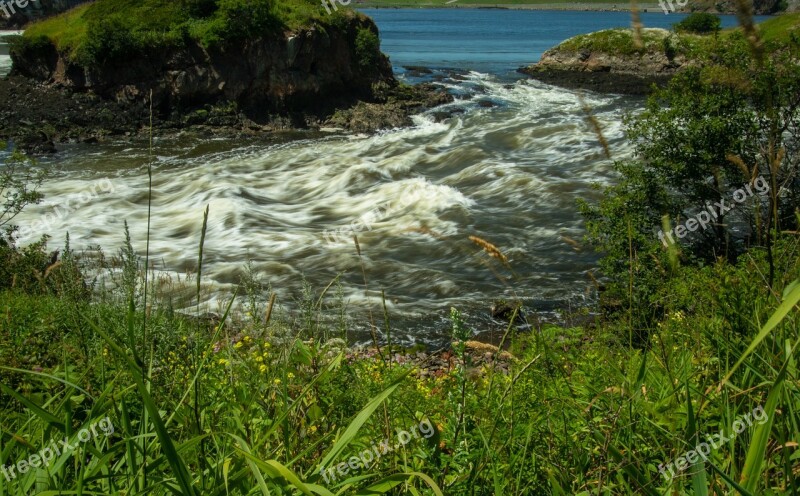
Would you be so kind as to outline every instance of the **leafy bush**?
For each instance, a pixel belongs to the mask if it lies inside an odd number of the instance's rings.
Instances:
[[[377,34],[367,28],[359,28],[357,34],[355,42],[355,53],[359,67],[363,70],[367,70],[378,61],[380,54],[380,42]]]
[[[717,16],[712,14],[699,12],[690,14],[684,19],[674,25],[675,31],[700,34],[706,34],[719,31],[721,24],[721,19]]]
[[[136,55],[139,50],[140,46],[127,24],[121,16],[114,16],[94,22],[90,22],[87,35],[81,49],[78,53],[78,59],[86,65],[103,64],[112,60],[121,60]]]

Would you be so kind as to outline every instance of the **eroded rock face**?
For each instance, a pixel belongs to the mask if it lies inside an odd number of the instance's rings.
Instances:
[[[78,92],[90,92],[104,98],[124,102],[147,101],[152,90],[155,107],[163,112],[205,104],[214,104],[225,101],[234,102],[254,115],[272,113],[318,110],[350,100],[371,100],[373,85],[379,82],[395,84],[388,58],[379,53],[376,63],[364,68],[357,61],[354,46],[358,29],[368,28],[378,33],[374,23],[364,16],[354,15],[345,28],[311,27],[297,32],[275,33],[265,37],[208,49],[196,44],[159,53],[151,53],[126,60],[114,61],[98,67],[81,67],[50,45],[29,53],[12,53],[15,74],[30,77],[48,84]]]

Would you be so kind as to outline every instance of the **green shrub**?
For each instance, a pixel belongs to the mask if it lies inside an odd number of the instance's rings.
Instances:
[[[677,50],[674,44],[671,36],[667,36],[662,40],[665,55],[669,60],[673,60],[677,54]]]
[[[356,38],[355,45],[355,52],[357,59],[357,63],[362,70],[366,70],[376,63],[380,54],[380,42],[378,36],[374,32],[367,28],[359,28]]]
[[[675,31],[702,34],[713,33],[719,31],[721,26],[721,19],[715,15],[707,13],[693,13],[674,25]]]
[[[109,61],[123,59],[135,55],[138,51],[139,45],[128,25],[121,16],[113,16],[104,19],[90,22],[88,32],[84,42],[78,52],[78,59],[86,65],[103,64]]]

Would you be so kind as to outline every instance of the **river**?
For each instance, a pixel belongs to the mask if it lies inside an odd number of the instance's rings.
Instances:
[[[353,325],[363,330],[369,310],[382,322],[380,289],[385,291],[394,341],[439,343],[445,338],[450,305],[460,307],[476,332],[499,332],[504,325],[489,318],[487,307],[496,298],[518,298],[545,319],[581,308],[596,297],[588,272],[595,270],[597,256],[579,244],[584,232],[575,201],[598,197],[591,184],[611,182],[610,165],[585,119],[578,93],[519,78],[514,69],[536,61],[545,49],[574,34],[629,24],[628,14],[611,12],[545,12],[541,11],[385,9],[367,11],[381,27],[383,50],[389,54],[400,78],[418,82],[402,66],[430,66],[434,71],[421,77],[439,82],[456,95],[455,116],[439,121],[435,110],[416,117],[416,126],[368,136],[300,134],[243,142],[193,136],[155,136],[153,179],[152,257],[158,270],[175,279],[194,270],[204,207],[210,206],[203,275],[208,308],[214,312],[223,296],[229,294],[247,260],[264,280],[269,282],[286,310],[294,308],[306,280],[318,293],[339,274]],[[98,245],[111,255],[122,245],[124,220],[129,223],[135,248],[144,251],[147,220],[147,140],[65,146],[57,155],[41,162],[53,171],[43,188],[45,203],[28,209],[17,219],[21,225],[49,219],[36,229],[52,235],[51,247],[61,246],[67,231],[75,249]],[[641,107],[641,99],[613,95],[585,94],[585,100],[601,123],[616,160],[632,153],[623,138],[622,116]],[[469,236],[492,242],[508,258],[508,265],[488,256]],[[661,26],[677,22],[681,15],[643,14],[646,26]],[[84,200],[71,202],[69,215],[54,215],[64,199],[84,193]],[[347,229],[360,219],[356,226],[362,257],[358,256]],[[110,183],[90,197],[86,192],[106,177]],[[31,232],[21,240],[31,242],[39,232]],[[335,229],[344,235],[338,238],[328,235]]]

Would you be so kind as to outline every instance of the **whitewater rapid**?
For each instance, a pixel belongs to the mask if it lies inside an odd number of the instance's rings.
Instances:
[[[438,333],[451,305],[479,317],[493,299],[517,297],[541,312],[578,306],[593,297],[588,272],[595,267],[597,255],[574,244],[585,234],[575,201],[598,197],[591,183],[607,184],[611,180],[610,165],[586,119],[578,93],[527,80],[501,81],[490,75],[473,72],[440,82],[458,97],[454,103],[416,117],[414,126],[367,136],[333,135],[296,140],[234,142],[191,135],[155,136],[153,162],[153,209],[150,251],[155,268],[178,279],[195,270],[204,208],[210,208],[202,274],[209,309],[230,294],[248,260],[290,310],[301,293],[304,279],[318,292],[339,274],[351,314],[358,320],[369,309],[379,312],[381,289],[385,291],[389,312],[396,322],[415,323],[397,331],[397,336],[419,341]],[[46,200],[17,217],[17,224],[33,225],[49,213],[50,248],[61,246],[68,231],[73,248],[85,249],[97,244],[108,254],[116,253],[123,241],[123,221],[129,222],[134,247],[143,254],[146,240],[148,185],[146,167],[149,160],[147,140],[71,146],[41,164],[52,171],[42,190]],[[626,97],[586,93],[583,98],[601,124],[616,159],[630,155],[621,124],[623,113],[640,105]],[[64,198],[78,195],[107,178],[114,192],[100,192],[61,219],[53,215]],[[496,245],[508,259],[508,267],[482,250],[467,237],[476,236]],[[332,240],[325,232],[357,233],[362,257],[345,235]],[[42,232],[27,232],[21,243],[33,242]],[[365,292],[361,263],[368,278],[369,292]],[[442,121],[442,111],[455,111]]]

